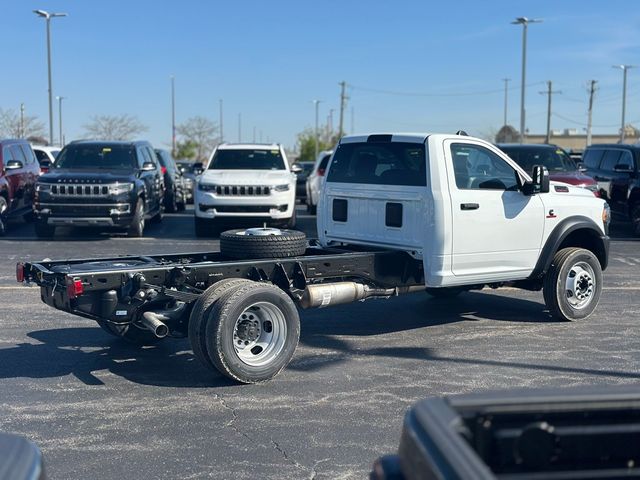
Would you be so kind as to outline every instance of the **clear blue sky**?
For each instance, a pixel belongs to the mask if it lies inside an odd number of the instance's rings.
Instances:
[[[513,78],[509,95],[509,123],[519,126],[519,93],[521,52],[521,27],[509,24],[515,16],[542,18],[545,23],[530,26],[527,83],[541,83],[527,90],[527,125],[531,132],[544,132],[546,119],[546,97],[538,93],[549,79],[563,95],[555,95],[553,111],[567,119],[553,117],[552,128],[582,127],[586,120],[588,79],[599,80],[594,110],[594,132],[615,132],[620,121],[622,73],[611,64],[640,64],[640,13],[633,2],[571,0],[561,1],[458,1],[454,2],[325,0],[320,2],[286,1],[92,1],[4,0],[0,25],[3,67],[0,86],[0,107],[17,109],[23,101],[28,111],[47,123],[47,96],[45,22],[31,13],[32,9],[67,12],[70,16],[52,20],[54,95],[64,95],[65,132],[67,140],[79,137],[91,115],[125,113],[137,116],[150,129],[143,135],[158,146],[170,144],[170,74],[176,77],[177,123],[197,114],[218,120],[218,98],[224,98],[225,140],[238,140],[238,112],[243,114],[243,140],[252,140],[254,125],[264,138],[294,146],[296,133],[314,124],[313,98],[320,99],[321,123],[333,107],[336,126],[340,80],[351,83],[345,126],[351,130],[351,106],[355,112],[355,131],[454,131],[461,128],[478,135],[502,125],[503,110],[502,77]],[[640,125],[640,68],[629,72],[627,120]],[[357,87],[403,92],[458,93],[498,90],[492,94],[461,96],[395,96],[363,90]]]

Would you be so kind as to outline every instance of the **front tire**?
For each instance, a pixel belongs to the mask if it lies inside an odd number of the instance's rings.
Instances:
[[[0,236],[2,236],[6,233],[7,225],[6,213],[8,210],[8,205],[7,201],[4,197],[0,195]]]
[[[207,351],[213,364],[222,374],[239,382],[248,384],[268,381],[284,369],[291,359],[298,344],[300,332],[300,319],[295,305],[287,294],[273,285],[251,282],[251,284],[238,286],[225,293],[205,314]]]
[[[544,279],[543,292],[545,303],[554,317],[565,321],[584,319],[590,316],[597,306],[602,290],[602,273],[601,266],[597,258],[591,251],[581,248],[569,247],[556,252],[552,263]]]
[[[640,236],[640,202],[631,207],[630,212],[630,216],[633,228],[633,232],[635,236]]]
[[[128,230],[128,235],[131,237],[142,237],[144,233],[145,224],[144,213],[144,204],[142,199],[138,199],[136,205],[134,212],[134,216]]]

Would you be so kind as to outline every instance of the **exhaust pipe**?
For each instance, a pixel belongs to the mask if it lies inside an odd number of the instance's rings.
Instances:
[[[167,325],[160,320],[164,316],[162,316],[150,311],[148,311],[143,313],[141,323],[149,330],[153,332],[155,336],[159,338],[163,338],[167,336],[169,332]]]
[[[385,297],[396,296],[403,293],[411,293],[425,290],[424,285],[406,286],[386,289],[382,288],[374,288],[360,283],[352,282],[337,282],[332,283],[313,285],[308,285],[305,289],[300,299],[300,303],[303,308],[326,307],[332,305],[345,304],[373,297]]]
[[[171,308],[154,312],[155,311],[148,311],[144,312],[140,321],[144,327],[151,331],[159,338],[165,338],[169,333],[169,327],[165,324],[168,322],[178,321],[185,313],[187,305],[185,302],[176,302],[175,306]]]

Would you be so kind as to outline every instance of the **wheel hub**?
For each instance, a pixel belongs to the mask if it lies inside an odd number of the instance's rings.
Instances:
[[[566,285],[567,293],[567,298],[570,304],[575,308],[583,308],[588,305],[593,297],[595,289],[595,284],[593,270],[588,264],[582,262],[573,266],[568,273]]]
[[[259,338],[260,334],[260,321],[247,318],[240,321],[237,326],[236,333],[238,340],[245,342],[254,342]]]

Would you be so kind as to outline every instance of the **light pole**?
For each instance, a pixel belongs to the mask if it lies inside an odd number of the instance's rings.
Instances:
[[[61,147],[65,146],[64,145],[63,136],[63,132],[62,111],[62,101],[67,97],[60,96],[56,96],[57,101],[58,99],[59,120],[59,142]]]
[[[314,160],[317,159],[318,155],[319,147],[319,141],[318,134],[319,136],[318,127],[319,103],[320,105],[321,101],[319,100],[313,100],[312,102],[314,103],[315,107],[315,128],[314,132],[315,142],[315,153]]]
[[[48,72],[48,93],[49,115],[49,143],[53,145],[53,116],[52,85],[51,62],[51,53],[50,30],[50,22],[51,18],[68,16],[66,13],[50,13],[43,10],[34,10],[33,12],[39,16],[45,18],[46,22],[47,46]]]
[[[175,114],[175,77],[170,75],[171,85],[171,111],[172,133],[172,156],[176,156],[176,137]]]
[[[613,68],[620,68],[623,72],[623,82],[622,105],[621,127],[620,134],[620,143],[623,143],[625,138],[625,121],[626,99],[627,73],[628,69],[636,67],[633,65],[629,65],[623,64],[621,65],[614,65]]]
[[[520,143],[524,143],[525,127],[525,94],[526,72],[526,55],[527,35],[528,25],[531,23],[540,23],[543,21],[539,19],[530,19],[526,17],[517,17],[511,24],[518,24],[523,26],[522,53],[521,97],[520,128]]]
[[[511,79],[509,78],[504,78],[502,79],[505,85],[504,88],[504,116],[503,125],[505,126],[507,125],[508,111],[508,84]]]
[[[220,143],[224,143],[223,128],[223,99],[219,99],[219,114],[220,134]]]

